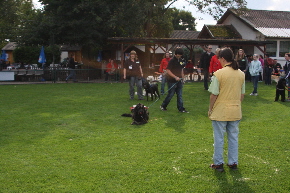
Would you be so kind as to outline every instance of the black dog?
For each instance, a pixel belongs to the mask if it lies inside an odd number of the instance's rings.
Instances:
[[[148,122],[149,118],[149,113],[147,109],[149,109],[143,105],[144,104],[138,103],[131,111],[132,114],[122,114],[122,116],[128,117],[132,117],[133,121],[131,124],[134,125],[139,125],[146,124]]]
[[[146,92],[147,102],[148,100],[148,93],[150,93],[152,102],[153,100],[153,95],[155,95],[155,100],[157,97],[157,95],[159,99],[160,97],[160,95],[158,89],[158,84],[149,84],[149,83],[146,79],[142,79],[142,85]]]
[[[285,94],[286,86],[286,82],[285,78],[281,78],[278,82],[276,86],[276,94],[275,101],[278,101],[280,94],[281,96],[281,101],[284,102],[285,102]]]

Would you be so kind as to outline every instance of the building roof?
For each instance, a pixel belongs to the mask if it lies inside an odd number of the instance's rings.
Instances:
[[[242,39],[242,37],[238,31],[236,30],[234,26],[230,25],[227,25],[220,24],[216,25],[204,25],[204,26],[198,37],[199,38],[205,38],[222,39]]]
[[[8,51],[12,51],[17,47],[17,43],[15,42],[9,42],[9,43],[5,45],[2,49],[3,50]]]
[[[290,38],[290,12],[288,11],[276,11],[260,10],[242,9],[244,10],[228,9],[227,11],[221,18],[217,23],[222,24],[229,15],[232,14],[235,16],[247,25],[252,28],[260,32],[266,36],[268,37],[285,38]]]
[[[170,36],[170,38],[185,39],[196,39],[198,36],[200,32],[199,31],[195,31],[181,30],[174,30]]]

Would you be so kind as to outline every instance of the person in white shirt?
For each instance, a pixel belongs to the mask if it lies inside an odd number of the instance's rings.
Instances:
[[[259,60],[259,56],[258,54],[254,54],[253,57],[253,62],[252,60],[249,66],[249,71],[251,75],[251,79],[253,84],[254,89],[252,93],[250,95],[256,96],[258,95],[257,91],[258,87],[259,75],[260,70],[261,72],[261,62]]]

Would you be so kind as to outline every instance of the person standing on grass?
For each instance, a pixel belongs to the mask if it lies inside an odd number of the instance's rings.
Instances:
[[[133,100],[134,98],[134,92],[135,94],[134,85],[138,86],[137,87],[137,91],[138,99],[141,100],[145,100],[143,99],[142,86],[142,80],[143,74],[141,65],[137,57],[137,55],[135,51],[133,49],[130,53],[129,59],[126,60],[124,64],[124,69],[123,71],[124,75],[124,79],[125,81],[127,77],[129,80],[129,91],[130,99]]]
[[[261,70],[261,62],[259,60],[259,56],[258,54],[254,54],[253,57],[253,62],[252,60],[249,67],[249,71],[251,75],[251,79],[253,84],[254,89],[252,93],[249,95],[256,96],[258,95],[257,90],[258,86],[259,76],[260,74],[259,73]]]
[[[288,86],[288,99],[285,100],[289,102],[290,100],[290,53],[286,53],[285,56],[286,64],[285,62],[284,68],[283,68],[285,72],[285,76],[286,82]]]
[[[215,53],[214,57],[213,55],[210,61],[210,65],[209,70],[210,76],[212,76],[214,72],[222,68],[222,67],[218,59],[218,55],[219,55],[220,48],[217,48],[215,52]]]
[[[261,63],[261,70],[259,74],[260,74],[259,77],[259,81],[263,81],[263,79],[264,73],[263,75],[264,67],[264,59],[262,55],[259,55],[259,60]]]
[[[184,113],[188,113],[183,106],[182,91],[183,87],[184,71],[183,73],[184,63],[182,59],[183,51],[180,47],[175,50],[175,54],[174,57],[170,60],[168,65],[167,68],[167,74],[168,90],[169,88],[168,93],[160,108],[162,111],[166,111],[167,107],[175,93],[177,94],[177,107],[179,112]]]
[[[212,45],[211,47],[210,45],[205,47],[206,51],[202,53],[200,60],[200,63],[199,67],[203,70],[204,78],[204,90],[208,90],[208,86],[209,72],[210,61],[211,59],[214,55],[214,53],[212,53]]]
[[[265,84],[267,85],[271,85],[272,82],[271,77],[271,76],[273,72],[273,68],[276,62],[271,58],[270,58],[269,54],[265,54],[264,65],[265,74],[264,76],[265,80]]]
[[[77,82],[76,80],[76,76],[75,65],[76,63],[73,57],[73,55],[72,53],[69,59],[68,64],[70,74],[67,76],[66,81],[67,83],[69,79],[72,78],[73,78],[73,81],[76,82]]]
[[[234,59],[234,54],[230,48],[222,48],[219,54],[219,60],[223,68],[215,72],[211,83],[208,91],[211,93],[210,98],[209,106],[208,115],[212,123],[214,135],[214,152],[213,159],[214,163],[210,167],[218,171],[223,172],[224,170],[223,166],[224,162],[223,156],[224,148],[223,150],[224,142],[224,133],[227,132],[228,146],[228,165],[231,169],[236,170],[238,163],[238,138],[239,130],[238,126],[242,117],[241,102],[243,101],[245,90],[245,74],[239,68],[237,63]]]
[[[239,49],[237,53],[235,58],[239,65],[239,69],[245,73],[246,73],[246,72],[248,68],[248,60],[243,49]]]
[[[171,58],[170,57],[170,53],[168,52],[165,53],[165,58],[162,59],[160,65],[159,71],[162,75],[161,89],[161,93],[163,96],[165,92],[164,92],[166,80],[166,69]]]

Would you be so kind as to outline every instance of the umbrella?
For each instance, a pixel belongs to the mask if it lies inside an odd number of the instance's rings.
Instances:
[[[39,56],[38,62],[41,63],[46,63],[46,59],[44,51],[44,48],[43,45]]]
[[[0,59],[4,59],[2,60],[7,61],[6,53],[5,50],[2,50],[1,58]]]

